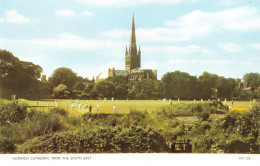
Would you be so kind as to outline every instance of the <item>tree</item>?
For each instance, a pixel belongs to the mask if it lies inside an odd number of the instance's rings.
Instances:
[[[155,94],[156,98],[156,99],[161,98],[163,98],[165,95],[165,89],[164,89],[162,81],[157,81],[155,82],[156,96]]]
[[[176,72],[166,73],[162,78],[162,83],[165,90],[165,94],[167,98],[190,98],[194,97],[194,92],[196,92],[197,82],[197,78],[189,75],[188,73],[178,71],[174,71]]]
[[[140,81],[135,82],[134,89],[134,90],[136,94],[136,98],[139,99],[154,99],[155,97],[155,85],[153,80],[149,79],[145,79]]]
[[[113,84],[120,85],[127,85],[128,81],[127,78],[120,76],[114,76],[112,77],[108,77],[107,80],[108,81],[112,82]]]
[[[248,73],[244,75],[243,78],[243,82],[246,87],[259,87],[260,85],[260,74],[258,73]]]
[[[219,98],[226,98],[230,99],[232,96],[232,92],[234,87],[233,86],[232,82],[231,81],[233,80],[229,80],[223,77],[219,77],[217,81],[217,94]]]
[[[215,97],[217,96],[213,96],[215,90],[217,90],[216,87],[217,82],[218,78],[218,76],[214,74],[211,74],[207,72],[204,72],[198,79],[200,85],[199,90],[201,95],[200,96],[201,98],[208,99],[214,97]]]
[[[82,77],[78,76],[73,87],[74,91],[75,90],[83,91],[85,87],[84,84],[84,79]]]
[[[92,99],[94,99],[98,97],[98,92],[95,86],[90,92],[89,94]]]
[[[94,89],[96,89],[99,95],[102,95],[104,97],[116,97],[114,96],[115,94],[115,85],[112,83],[108,81],[103,81],[99,82],[96,84]]]
[[[115,97],[118,99],[126,99],[128,92],[128,90],[122,86],[118,85],[116,85],[115,88]]]
[[[42,69],[39,65],[36,65],[30,62],[21,61],[10,52],[5,50],[0,50],[0,90],[2,94],[0,94],[3,97],[7,98],[13,94],[15,94],[20,97],[24,97],[28,98],[32,97],[32,96],[34,92],[38,88],[36,85],[37,79],[39,79],[41,75]]]
[[[56,87],[61,84],[65,85],[71,90],[75,84],[77,80],[77,78],[78,78],[76,73],[74,73],[71,69],[62,67],[57,69],[53,72],[53,73],[50,79],[49,80],[54,87]]]
[[[59,85],[55,88],[54,89],[53,94],[55,98],[65,98],[69,97],[70,93],[68,90],[67,86],[62,84]]]

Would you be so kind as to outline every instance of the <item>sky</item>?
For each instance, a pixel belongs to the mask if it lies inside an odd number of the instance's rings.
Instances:
[[[245,73],[260,72],[260,0],[139,0],[0,0],[0,49],[9,51],[21,60],[32,62],[41,66],[44,75],[51,76],[54,70],[60,67],[70,68],[80,76],[91,78],[101,73],[101,77],[107,77],[108,68],[125,69],[125,48],[130,42],[132,16],[134,12],[137,45],[141,46],[141,69],[157,69],[158,80],[166,73],[178,70],[194,76],[200,76],[204,71],[228,78],[242,78]]]

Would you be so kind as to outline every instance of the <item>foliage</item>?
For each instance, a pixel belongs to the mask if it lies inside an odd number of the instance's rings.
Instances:
[[[22,145],[18,151],[20,153],[135,153],[154,152],[169,151],[169,149],[165,143],[163,137],[158,133],[154,131],[150,128],[149,129],[135,128],[115,128],[105,127],[107,128],[100,127],[102,128],[86,129],[81,129],[74,131],[62,132],[44,136],[35,138],[26,142]]]
[[[78,128],[81,124],[82,123],[80,118],[72,117],[68,116],[68,114],[65,110],[56,108],[50,110],[50,112],[43,112],[32,110],[28,113],[26,119],[23,120],[18,123],[10,123],[8,126],[4,127],[0,127],[0,134],[4,135],[7,139],[15,143],[22,143],[29,139],[31,139],[35,137],[53,133],[65,130]]]
[[[57,114],[63,116],[68,116],[69,113],[63,109],[61,109],[54,107],[56,108],[51,109],[50,112],[50,113],[55,114]]]
[[[12,122],[7,126],[0,126],[0,135],[7,143],[7,145],[15,149],[17,144],[18,149],[12,152],[10,149],[1,153],[120,153],[169,152],[169,148],[172,142],[185,139],[189,139],[192,146],[192,151],[198,153],[259,153],[259,131],[257,126],[259,126],[259,116],[260,108],[259,104],[253,105],[249,113],[244,114],[228,112],[226,106],[218,101],[212,101],[203,103],[179,103],[167,106],[159,110],[155,110],[151,113],[144,111],[138,111],[132,108],[129,114],[88,113],[84,114],[80,117],[69,116],[65,110],[56,108],[49,110],[51,112],[29,111],[25,119],[16,122]],[[208,119],[209,113],[216,113],[216,109],[219,113],[226,114],[225,118],[212,119]],[[198,119],[192,121],[179,119],[185,116],[198,116]]]
[[[50,83],[55,87],[56,87],[61,84],[62,84],[68,87],[68,89],[72,89],[75,84],[77,80],[77,74],[72,71],[72,70],[68,68],[62,68],[64,67],[60,68],[59,68],[54,71],[52,75],[49,79]]]
[[[153,99],[155,95],[155,86],[153,80],[149,79],[146,79],[142,80],[135,82],[134,87],[134,91],[136,95],[136,99]]]
[[[217,93],[217,97],[220,98],[224,99],[226,98],[231,99],[232,97],[232,92],[233,92],[236,85],[236,81],[233,79],[227,79],[223,77],[219,77],[216,83]]]
[[[173,104],[169,106],[165,107],[160,110],[154,111],[153,113],[158,115],[159,116],[163,116],[166,118],[172,118],[178,116],[195,116],[199,115],[201,117],[207,116],[206,114],[214,113],[215,114],[220,114],[227,113],[227,107],[222,104],[221,102],[215,101],[210,101],[212,102],[198,103],[189,103],[191,104],[179,103]]]
[[[258,73],[248,73],[244,75],[243,78],[243,82],[246,87],[259,87],[260,85],[260,74]]]
[[[202,120],[203,121],[207,121],[209,119],[210,113],[207,111],[202,111],[204,112],[200,112],[198,115],[198,119]]]
[[[10,98],[11,94],[16,94],[17,97],[26,97],[30,98],[33,94],[35,90],[39,88],[37,85],[37,79],[39,79],[42,71],[42,68],[38,65],[36,65],[30,62],[21,61],[10,52],[5,50],[0,50],[0,92],[1,90],[0,96],[4,97],[5,98]]]
[[[3,137],[0,135],[0,154],[14,153],[16,149],[16,148],[12,141],[8,140],[7,138]]]
[[[6,103],[2,101],[1,103],[0,101],[0,125],[7,125],[13,122],[18,122],[26,118],[26,113],[27,115],[26,108],[24,105],[13,103]]]
[[[193,152],[206,153],[259,153],[259,147],[258,134],[259,132],[257,127],[258,123],[255,116],[251,114],[229,114],[228,116],[222,119],[219,119],[210,123],[206,121],[200,124],[199,123],[195,124],[190,133],[187,133],[185,136],[186,139],[192,140]]]
[[[195,90],[197,89],[195,89],[197,85],[195,77],[191,76],[187,73],[182,72],[178,71],[174,71],[176,72],[166,73],[162,78],[162,83],[165,90],[166,96],[168,98],[188,98],[193,97],[192,93],[196,93]],[[163,93],[162,91],[161,93]]]
[[[236,108],[232,108],[228,111],[232,112],[242,114],[250,113],[249,109],[245,108],[240,108],[234,107]]]
[[[69,97],[70,93],[68,90],[67,86],[62,84],[60,84],[60,85],[55,88],[54,87],[53,94],[55,98],[65,98]]]
[[[98,82],[95,86],[96,90],[97,90],[98,94],[100,94],[104,97],[110,98],[112,97],[116,97],[114,96],[115,94],[115,85],[112,83],[108,81],[100,81],[102,82]]]

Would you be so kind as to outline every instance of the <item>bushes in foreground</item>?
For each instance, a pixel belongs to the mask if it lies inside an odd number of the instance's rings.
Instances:
[[[18,122],[26,118],[27,113],[26,108],[26,106],[24,105],[13,103],[8,103],[1,100],[0,103],[0,125],[9,125],[7,124]]]
[[[16,147],[13,142],[6,138],[2,136],[0,136],[0,154],[3,153],[14,153],[16,149]]]
[[[198,116],[203,119],[206,120],[208,119],[204,116],[208,116],[205,114],[223,114],[227,113],[228,109],[228,106],[223,105],[221,102],[222,101],[212,101],[210,102],[198,103],[194,103],[192,102],[188,104],[186,103],[179,103],[168,106],[160,110],[153,111],[153,113],[159,116],[167,118],[173,118],[177,116]]]
[[[157,152],[169,152],[169,147],[173,141],[185,139],[189,139],[192,146],[192,151],[199,153],[216,153],[220,152],[231,153],[259,153],[259,148],[260,143],[258,138],[259,132],[257,126],[259,126],[259,105],[254,105],[251,110],[247,113],[236,112],[232,111],[228,112],[226,108],[217,103],[211,102],[207,102],[207,104],[184,104],[182,103],[170,106],[150,113],[143,111],[131,110],[129,114],[119,114],[87,113],[79,117],[69,116],[65,110],[55,108],[48,112],[30,111],[22,118],[18,121],[14,121],[0,125],[0,153],[134,153]],[[208,116],[214,110],[227,113],[225,118],[214,120],[208,120]],[[197,115],[198,119],[191,121],[179,120],[182,115]],[[9,108],[16,108],[15,105]],[[10,107],[0,107],[4,109]],[[236,148],[236,144],[241,145]]]
[[[169,147],[165,143],[164,138],[157,132],[151,129],[135,128],[133,127],[128,129],[114,128],[109,127],[103,128],[97,128],[93,129],[79,129],[75,131],[60,132],[35,138],[26,142],[19,148],[18,153],[137,153],[135,152],[141,153],[150,152],[148,153],[157,152],[169,152]]]

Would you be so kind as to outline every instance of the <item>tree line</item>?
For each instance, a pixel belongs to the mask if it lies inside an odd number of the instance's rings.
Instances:
[[[248,73],[244,75],[242,79],[227,78],[206,72],[205,72],[200,76],[192,76],[187,73],[179,71],[169,72],[163,75],[162,80],[156,80],[146,79],[133,82],[124,77],[108,77],[106,80],[97,82],[94,77],[90,81],[90,79],[79,76],[72,70],[64,67],[56,69],[48,80],[40,80],[42,71],[43,71],[41,67],[30,62],[21,61],[10,52],[5,50],[0,50],[0,97],[5,98],[9,98],[14,94],[20,98],[34,99],[49,98],[62,98],[66,99],[70,98],[85,99],[115,98],[116,99],[160,99],[164,98],[193,100],[194,99],[215,99],[244,100],[259,99],[260,75],[259,73]],[[247,87],[252,88],[246,91],[242,90]]]

